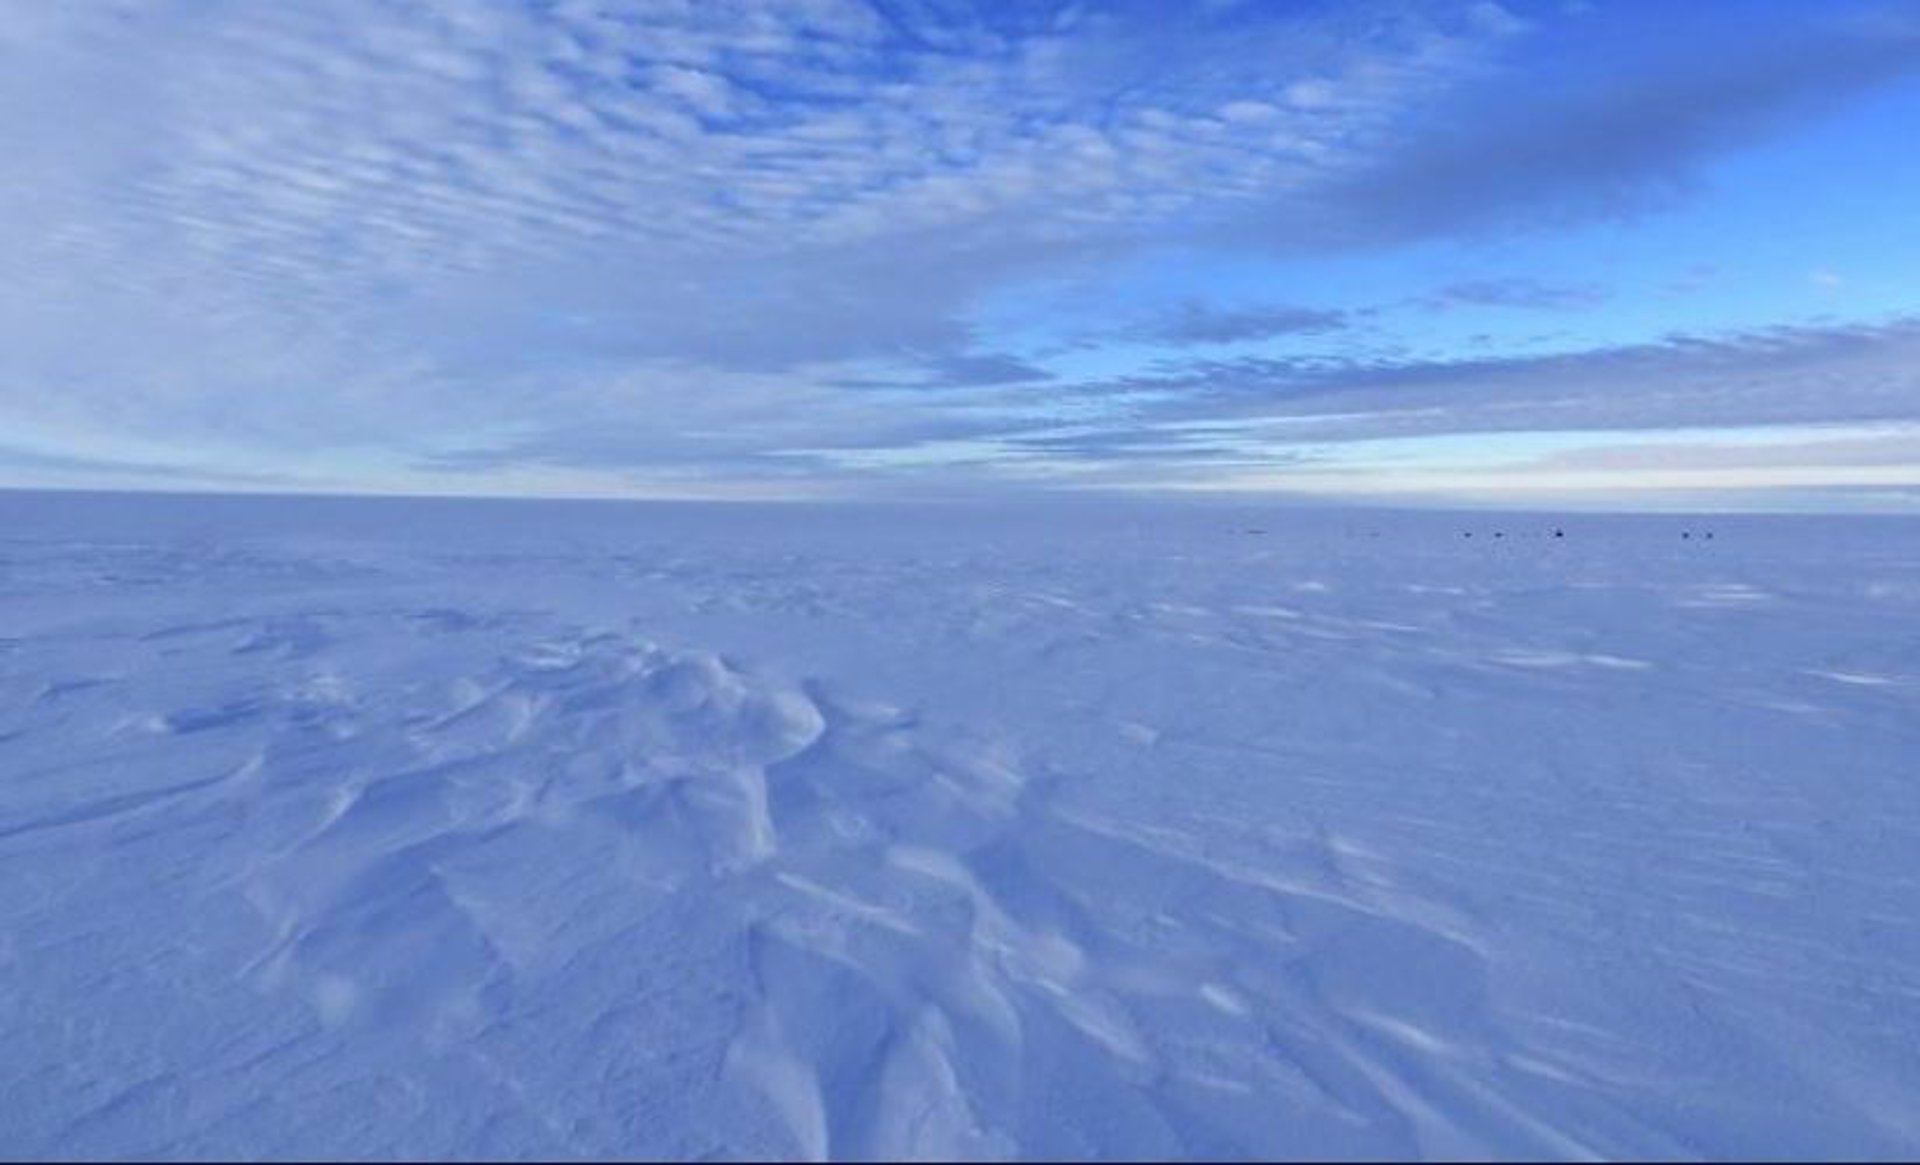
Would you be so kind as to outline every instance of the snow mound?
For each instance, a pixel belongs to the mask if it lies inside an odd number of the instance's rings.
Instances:
[[[14,495],[0,564],[0,1144],[13,1156],[757,1156],[831,1158],[1903,1155],[1920,1150],[1920,890],[1911,861],[1920,840],[1920,655],[1890,630],[1920,617],[1920,537],[1911,525],[1834,523],[1810,564],[1804,522],[1751,519],[1681,553],[1652,519],[1588,522],[1556,542],[1461,540],[1447,516],[1261,516],[1258,526],[1205,507],[927,518],[907,513],[100,499]]]

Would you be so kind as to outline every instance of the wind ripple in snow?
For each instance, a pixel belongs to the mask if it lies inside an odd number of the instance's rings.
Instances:
[[[825,519],[788,540],[689,532],[686,547],[515,553],[492,526],[462,552],[239,550],[55,542],[9,562],[0,669],[0,1143],[17,1156],[1097,1157],[1731,1156],[1765,1147],[1872,1157],[1920,1144],[1900,1003],[1916,999],[1912,789],[1911,648],[1885,630],[1912,612],[1909,562],[1875,542],[1841,602],[1802,571],[1799,545],[1743,563],[1724,538],[1710,567],[1656,556],[1487,557],[1450,536],[1402,547],[1236,538],[1169,521],[1171,544],[1104,533],[1075,546],[942,536],[886,549],[863,517],[837,550]]]
[[[825,1157],[1002,1157],[1021,1152],[1254,1152],[1286,1097],[1296,1137],[1346,1152],[1485,1148],[1529,1129],[1488,1084],[1443,1086],[1408,1068],[1424,1053],[1473,1058],[1493,1037],[1473,998],[1480,968],[1470,938],[1343,884],[1337,842],[1309,844],[1290,870],[1239,870],[1159,838],[1061,813],[1008,747],[888,707],[835,701],[815,685],[760,678],[709,652],[667,650],[618,632],[534,635],[483,670],[368,697],[350,672],[158,715],[144,731],[165,738],[207,737],[252,754],[229,772],[82,803],[0,831],[126,827],[155,812],[228,822],[203,869],[185,878],[195,894],[236,893],[258,916],[264,936],[234,969],[263,1005],[295,998],[316,1026],[263,1055],[277,1071],[371,1078],[448,1059],[518,1099],[568,1151],[608,1153],[660,1147],[645,1124],[595,1127],[567,1043],[612,1023],[631,1033],[640,1062],[650,1033],[672,1029],[690,995],[729,1017],[699,1032],[689,1054],[708,1068],[658,1081],[694,1110],[743,1115],[711,1126],[714,1151]],[[230,620],[143,637],[190,670],[182,644],[255,657],[268,628]],[[628,995],[575,990],[582,968],[620,954],[647,988]],[[1164,885],[1166,908],[1146,916],[1102,898],[1104,877]],[[413,1079],[424,1105],[473,1105],[431,1074]],[[1425,992],[1380,969],[1413,960],[1436,969]],[[645,972],[674,949],[702,952],[666,982]],[[533,1026],[556,1037],[541,1056],[522,1045]],[[444,622],[407,620],[412,635],[446,634]],[[1463,1105],[1425,1096],[1463,1087],[1473,1094]]]

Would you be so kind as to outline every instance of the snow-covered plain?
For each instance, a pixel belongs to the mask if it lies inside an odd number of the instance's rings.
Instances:
[[[0,1156],[1339,1156],[1911,1156],[1920,1152],[1920,522],[1899,519],[1466,516],[1160,505],[777,507],[127,497],[0,493]]]

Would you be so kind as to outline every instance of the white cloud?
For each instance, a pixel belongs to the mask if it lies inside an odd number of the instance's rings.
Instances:
[[[1292,28],[1257,69],[1219,69],[1201,40],[1176,53],[1116,22],[996,27],[976,18],[903,30],[857,0],[633,6],[578,2],[534,6],[465,0],[423,7],[320,0],[296,5],[21,5],[0,22],[0,128],[11,147],[0,173],[0,419],[37,417],[76,432],[282,448],[449,442],[466,427],[542,425],[550,401],[522,386],[619,380],[635,413],[685,405],[673,384],[782,369],[787,388],[745,395],[769,415],[866,413],[824,406],[835,390],[805,381],[806,367],[904,352],[967,352],[963,307],[990,281],[1049,260],[1123,244],[1129,231],[1338,165],[1344,145],[1424,88],[1447,83],[1469,36],[1405,17],[1365,44],[1315,52],[1314,113],[1288,112]]]
[[[980,295],[1024,275],[1070,276],[1274,207],[1314,206],[1315,192],[1374,173],[1407,119],[1486,71],[1531,26],[1493,3],[1429,14],[1386,3],[1357,15],[1275,15],[1236,5],[1168,27],[1112,10],[871,6],[858,0],[706,0],[684,3],[312,0],[298,4],[20,3],[0,13],[0,425],[158,466],[242,471],[271,460],[323,478],[327,464],[512,469],[513,463],[661,475],[770,475],[941,445],[965,448],[1082,412],[1145,422],[1242,419],[1249,405],[1207,381],[1124,386],[1098,403],[1013,389],[1032,353],[1001,351],[967,321]],[[1571,377],[1560,398],[1497,368],[1462,411],[1557,422],[1592,405],[1583,366],[1545,370]],[[1427,390],[1358,379],[1336,386],[1384,417]],[[1286,334],[1282,317],[1215,322],[1220,334]],[[1871,377],[1844,390],[1856,402],[1877,391]]]

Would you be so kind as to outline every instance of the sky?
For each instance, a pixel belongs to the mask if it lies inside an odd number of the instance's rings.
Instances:
[[[619,497],[880,498],[1103,491],[1575,506],[1920,509],[1920,6],[1898,0],[1475,0],[1469,3],[844,0],[88,0],[0,0],[0,486]]]

